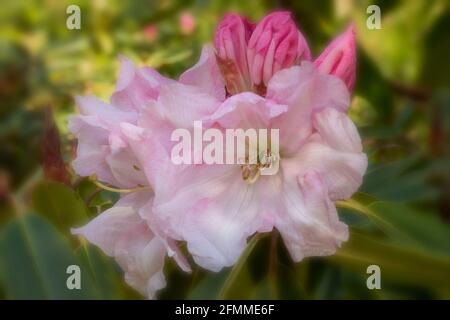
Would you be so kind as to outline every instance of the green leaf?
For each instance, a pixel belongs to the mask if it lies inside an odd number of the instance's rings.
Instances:
[[[94,297],[91,285],[91,280],[87,274],[81,271],[81,290],[68,290],[66,283],[68,276],[66,272],[68,266],[73,265],[81,266],[73,254],[69,245],[53,226],[36,214],[27,214],[13,220],[0,229],[0,281],[5,291],[6,297],[10,299],[89,299]]]
[[[120,281],[123,281],[123,275],[118,268],[115,268],[115,262],[110,258],[106,256],[98,249],[94,246],[83,242],[81,246],[74,252],[76,256],[82,264],[82,272],[88,272],[93,281],[92,284],[97,298],[104,299],[117,299],[121,298],[121,294],[119,285]]]
[[[434,255],[414,247],[397,244],[381,239],[371,235],[352,231],[349,240],[335,255],[328,258],[329,260],[339,264],[349,269],[365,274],[368,266],[372,264],[378,265],[381,269],[382,279],[386,279],[398,283],[421,286],[433,289],[446,289],[450,288],[450,279],[449,275],[450,267],[450,259],[444,256]]]
[[[391,241],[400,242],[406,245],[413,246],[432,252],[444,255],[450,256],[450,226],[441,222],[438,217],[431,212],[425,213],[412,208],[412,207],[402,203],[386,202],[377,201],[373,198],[361,193],[357,193],[352,199],[338,203],[339,207],[359,212],[367,216],[371,221],[388,235]]]
[[[35,211],[47,218],[62,231],[66,231],[72,227],[80,225],[87,220],[87,210],[83,201],[71,188],[64,184],[52,181],[40,181],[34,188],[32,194],[32,204]]]
[[[397,5],[386,13],[382,6],[382,28],[378,30],[371,30],[366,27],[367,16],[366,12],[367,2],[360,2],[355,8],[353,17],[357,25],[358,35],[358,43],[376,64],[378,68],[386,78],[395,80],[406,83],[411,83],[415,81],[420,74],[421,65],[424,59],[424,43],[425,37],[430,31],[436,21],[446,12],[447,8],[446,1],[435,1],[417,0],[406,5]]]
[[[229,274],[229,270],[224,270],[217,273],[210,273],[206,274],[192,290],[189,294],[188,299],[212,299],[217,298],[220,291]]]
[[[380,199],[391,201],[401,201],[426,200],[434,201],[438,194],[436,188],[428,183],[430,176],[435,173],[434,163],[425,161],[425,159],[416,154],[400,160],[385,164],[378,165],[370,169],[364,177],[364,182],[361,188],[362,191],[375,196]]]
[[[426,84],[427,87],[447,87],[450,82],[450,64],[443,62],[447,60],[450,54],[450,41],[448,41],[448,31],[450,27],[450,10],[448,10],[448,2],[447,4],[447,8],[444,12],[444,14],[439,17],[432,29],[426,36],[424,40],[424,56],[425,58],[421,67],[421,83]]]
[[[400,230],[394,225],[389,221],[378,215],[377,212],[372,210],[371,205],[377,202],[373,198],[366,197],[365,200],[363,194],[359,193],[358,195],[351,199],[344,201],[340,201],[336,204],[339,208],[348,209],[358,213],[362,213],[374,223],[374,224],[387,233],[400,235],[403,236],[402,231]]]
[[[219,299],[248,299],[251,293],[251,289],[253,286],[253,281],[252,281],[248,266],[246,262],[259,240],[261,239],[262,235],[258,234],[251,239],[247,246],[246,250],[242,254],[238,262],[234,266],[225,281],[219,294]]]
[[[384,202],[376,202],[371,205],[370,208],[376,215],[385,221],[388,221],[404,234],[421,244],[426,250],[446,255],[450,257],[450,226],[442,221],[435,215],[431,212],[422,212],[404,204]]]

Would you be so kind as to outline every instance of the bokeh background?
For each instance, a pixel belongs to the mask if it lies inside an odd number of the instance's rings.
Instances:
[[[74,175],[70,165],[76,143],[67,130],[67,117],[75,111],[73,95],[91,93],[106,99],[113,90],[118,69],[117,55],[124,54],[139,64],[152,66],[165,75],[176,77],[184,70],[196,62],[202,45],[211,41],[215,26],[225,12],[234,11],[256,20],[272,10],[282,8],[292,11],[309,42],[315,55],[352,20],[358,29],[358,78],[350,113],[360,130],[370,164],[360,191],[351,201],[339,204],[340,218],[351,226],[351,239],[333,257],[309,258],[298,264],[292,263],[276,233],[253,240],[237,265],[218,273],[210,273],[196,267],[191,275],[183,274],[169,260],[166,267],[168,287],[159,293],[161,298],[391,299],[450,299],[450,2],[445,0],[386,1],[307,1],[281,0],[277,1],[207,0],[116,1],[2,0],[0,15],[0,299],[142,299],[139,295],[125,284],[120,270],[115,263],[96,248],[70,235],[70,228],[84,223],[113,204],[118,195],[98,188],[90,181]],[[66,266],[78,264],[82,271],[82,291],[66,289]],[[66,25],[66,7],[75,3],[81,7],[81,30],[67,30]],[[382,30],[366,29],[366,9],[372,3],[381,7]],[[381,290],[367,290],[367,267],[373,263],[381,267]]]

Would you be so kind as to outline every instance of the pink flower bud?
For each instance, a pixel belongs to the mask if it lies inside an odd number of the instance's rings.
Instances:
[[[298,29],[289,12],[275,12],[268,15],[261,20],[256,27],[249,41],[247,55],[252,84],[256,88],[263,86],[264,88],[274,73],[280,70],[291,66],[298,63],[302,60],[310,60],[310,50],[304,37]]]
[[[356,76],[356,47],[354,26],[352,24],[345,32],[334,39],[314,62],[315,65],[321,72],[334,75],[342,79],[345,83],[350,91],[353,89]]]
[[[159,32],[157,26],[156,26],[152,24],[148,24],[144,29],[144,36],[151,42],[155,41],[157,39]]]
[[[179,25],[182,33],[186,35],[191,35],[194,30],[196,25],[196,21],[193,15],[189,12],[184,12],[180,15],[179,20]]]
[[[227,14],[217,28],[214,41],[217,52],[218,63],[224,77],[227,89],[230,94],[234,94],[239,92],[251,90],[251,85],[246,55],[247,53],[247,45],[251,34],[254,28],[253,24],[236,14]]]

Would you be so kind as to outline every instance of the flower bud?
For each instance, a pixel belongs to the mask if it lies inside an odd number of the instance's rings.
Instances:
[[[266,16],[259,22],[251,36],[248,45],[247,56],[252,84],[255,88],[265,88],[273,74],[282,69],[297,64],[302,60],[310,60],[310,50],[304,37],[298,29],[289,12],[275,12]]]
[[[354,26],[352,24],[345,32],[334,39],[314,62],[315,65],[321,72],[334,75],[342,79],[345,83],[350,91],[353,89],[356,76],[356,47]]]
[[[190,12],[186,11],[181,14],[179,18],[179,25],[181,32],[185,35],[191,35],[194,30],[196,25],[196,21],[194,17]]]
[[[227,14],[217,28],[214,39],[218,63],[224,77],[228,93],[233,94],[245,91],[251,90],[251,85],[246,54],[247,54],[247,46],[249,39],[254,27],[250,22],[236,14]]]

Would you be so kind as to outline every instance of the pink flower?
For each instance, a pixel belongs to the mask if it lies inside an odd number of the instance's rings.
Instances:
[[[189,12],[184,12],[180,15],[179,22],[180,28],[183,34],[188,35],[192,33],[194,31],[196,23],[195,19],[191,13]]]
[[[155,196],[152,208],[156,217],[155,224],[172,238],[187,242],[188,249],[196,262],[203,267],[215,271],[234,264],[245,248],[247,238],[257,232],[270,232],[274,227],[279,230],[294,260],[298,261],[307,256],[332,254],[348,236],[347,225],[339,222],[334,201],[348,198],[358,189],[367,165],[367,158],[362,152],[361,141],[354,125],[345,113],[350,103],[349,93],[344,83],[334,76],[322,74],[309,62],[303,62],[301,66],[296,66],[280,71],[269,81],[266,98],[250,92],[243,92],[221,101],[209,97],[197,95],[186,99],[186,93],[179,87],[161,93],[149,116],[153,120],[142,126],[142,136],[129,135],[138,159],[146,159],[145,171],[154,188]],[[168,132],[175,128],[183,127],[192,130],[193,119],[184,112],[186,108],[192,110],[201,105],[201,111],[195,119],[209,121],[210,125],[221,130],[229,128],[278,128],[280,132],[280,170],[274,176],[261,176],[253,183],[246,183],[241,165],[174,165],[170,158],[170,151],[174,143],[170,141]],[[146,150],[148,145],[158,146],[150,156]]]
[[[354,86],[356,75],[356,47],[354,26],[352,24],[346,31],[335,39],[331,43],[314,62],[320,71],[325,73],[334,75],[342,79],[350,90],[352,90]]]
[[[115,258],[124,270],[126,282],[150,298],[164,285],[163,265],[165,256],[172,256],[183,270],[189,270],[189,266],[178,249],[178,242],[185,242],[195,262],[205,268],[215,271],[235,263],[246,246],[248,238],[255,234],[278,229],[293,259],[299,261],[308,256],[333,254],[348,237],[348,227],[338,219],[335,201],[349,198],[360,186],[367,162],[356,127],[347,115],[350,99],[349,91],[345,83],[333,73],[329,74],[309,61],[310,53],[306,43],[286,13],[276,13],[262,20],[250,36],[252,26],[236,15],[227,16],[216,33],[216,52],[211,46],[204,46],[199,62],[181,75],[178,82],[165,78],[151,68],[136,68],[130,61],[123,58],[117,87],[108,104],[91,97],[78,98],[81,114],[71,119],[70,129],[78,138],[78,154],[73,165],[78,174],[87,176],[95,174],[97,179],[114,187],[124,194],[118,203],[85,226],[74,230]],[[267,128],[279,130],[279,157],[274,158],[280,168],[275,175],[262,175],[262,164],[173,164],[170,153],[176,143],[170,139],[174,130],[183,128],[193,133],[195,121],[202,121],[206,128],[213,128],[222,133],[229,129]],[[234,65],[237,79],[224,73],[223,60]]]
[[[153,42],[158,38],[159,32],[157,26],[152,24],[150,24],[144,28],[144,34],[147,39],[151,42]]]

